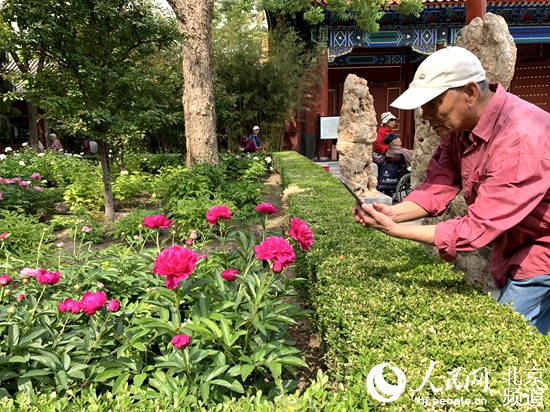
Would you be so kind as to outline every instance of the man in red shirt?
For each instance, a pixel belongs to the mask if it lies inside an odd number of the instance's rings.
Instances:
[[[395,127],[397,118],[390,112],[386,112],[381,115],[381,125],[377,131],[377,137],[373,145],[373,153],[381,154],[385,154],[388,149],[388,145],[384,141],[384,139],[388,134],[393,132]]]
[[[372,227],[394,237],[409,239],[436,246],[442,258],[453,262],[458,252],[475,250],[492,242],[490,269],[497,287],[501,289],[499,303],[509,303],[543,334],[548,334],[550,327],[550,141],[550,114],[510,93],[497,83],[487,83],[484,71],[478,58],[464,48],[449,47],[435,52],[420,65],[408,90],[391,104],[405,110],[421,107],[423,118],[441,138],[429,164],[424,181],[399,204],[392,206],[376,204],[356,207],[354,213],[357,221],[367,227]],[[397,223],[441,214],[452,200],[461,190],[468,206],[468,214],[433,225],[400,225]]]

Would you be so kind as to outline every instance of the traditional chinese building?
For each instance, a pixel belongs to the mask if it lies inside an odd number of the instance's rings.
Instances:
[[[550,3],[543,1],[524,0],[488,1],[460,0],[435,0],[423,2],[425,8],[419,17],[399,15],[391,9],[391,2],[380,22],[379,33],[363,32],[354,27],[352,19],[346,23],[334,19],[329,15],[312,35],[317,42],[326,48],[326,60],[319,65],[322,81],[318,91],[318,100],[314,110],[301,114],[297,123],[296,137],[298,150],[309,158],[328,157],[335,159],[334,140],[319,140],[319,118],[325,116],[338,116],[342,101],[344,80],[351,73],[367,79],[378,116],[385,111],[391,111],[399,119],[397,128],[402,137],[403,144],[411,149],[414,139],[414,125],[413,112],[394,109],[388,105],[408,87],[418,66],[425,57],[437,49],[455,44],[462,28],[476,15],[483,16],[485,11],[501,16],[506,20],[517,47],[517,58],[514,77],[511,86],[511,92],[550,112]]]

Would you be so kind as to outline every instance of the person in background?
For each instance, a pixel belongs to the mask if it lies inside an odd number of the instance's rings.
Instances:
[[[388,149],[386,153],[386,157],[391,158],[396,158],[402,155],[408,166],[410,166],[412,161],[412,150],[404,148],[402,146],[399,133],[389,133],[384,139],[384,144],[388,145]]]
[[[397,238],[409,239],[437,247],[441,258],[449,262],[455,261],[457,253],[475,250],[491,243],[490,271],[496,285],[500,290],[499,303],[509,304],[544,335],[550,332],[550,138],[550,113],[506,91],[500,83],[487,83],[485,72],[478,57],[462,47],[446,47],[428,56],[420,65],[409,88],[390,105],[401,109],[410,110],[421,107],[423,118],[440,138],[427,169],[425,178],[401,203],[391,206],[374,203],[357,205],[353,212],[358,223]],[[399,224],[429,216],[442,215],[450,202],[461,192],[468,206],[467,215],[443,221],[435,225]]]
[[[55,133],[51,133],[49,137],[50,137],[50,148],[56,151],[62,151],[63,149],[63,148],[60,141],[58,139],[56,134]]]
[[[387,143],[384,143],[384,139],[388,134],[393,132],[395,127],[397,118],[390,112],[384,112],[381,116],[381,125],[377,131],[377,137],[373,145],[373,153],[380,154],[385,154],[388,149]]]
[[[252,133],[247,137],[251,140],[253,140],[258,150],[256,151],[259,151],[260,147],[260,143],[259,134],[260,130],[259,126],[254,126],[253,129],[253,133]]]
[[[243,136],[239,145],[238,146],[238,150],[239,150],[244,153],[253,153],[258,151],[258,149],[253,139],[248,136],[244,135]]]
[[[84,155],[85,154],[91,154],[90,147],[90,140],[89,136],[86,135],[84,138],[82,146]]]

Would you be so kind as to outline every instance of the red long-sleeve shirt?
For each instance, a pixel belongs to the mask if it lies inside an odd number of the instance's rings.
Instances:
[[[390,133],[394,130],[386,125],[382,125],[384,126],[379,127],[377,131],[377,137],[374,143],[373,144],[373,153],[386,153],[388,149],[388,145],[385,144],[383,140]]]
[[[429,164],[425,180],[405,199],[419,205],[432,215],[440,215],[461,189],[468,206],[468,214],[464,217],[459,217],[438,223],[435,232],[435,244],[443,257],[455,257],[457,252],[474,250],[493,242],[490,269],[497,287],[504,287],[508,277],[523,279],[550,272],[550,114],[537,107],[505,91],[501,84],[493,83],[489,86],[495,93],[472,132],[456,133],[442,138]]]

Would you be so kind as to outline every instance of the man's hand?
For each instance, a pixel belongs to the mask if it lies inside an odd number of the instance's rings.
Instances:
[[[396,226],[396,216],[391,206],[385,204],[375,203],[372,204],[362,203],[360,207],[357,203],[353,211],[356,221],[365,227],[371,227],[389,235],[394,235],[394,230]]]

